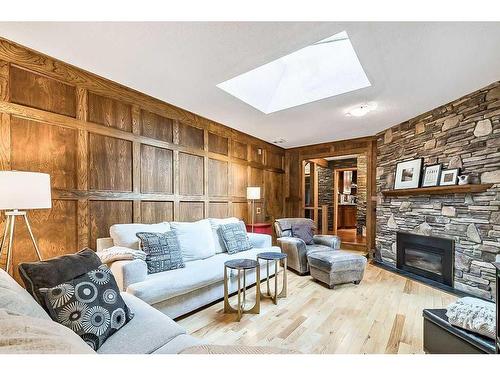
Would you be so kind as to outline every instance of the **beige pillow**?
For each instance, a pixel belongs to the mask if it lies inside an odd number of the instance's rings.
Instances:
[[[70,329],[50,320],[35,318],[27,316],[14,314],[5,309],[0,309],[0,354],[95,354],[95,352],[76,334]]]

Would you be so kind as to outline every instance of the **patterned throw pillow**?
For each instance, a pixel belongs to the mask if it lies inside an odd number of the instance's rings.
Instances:
[[[293,237],[302,239],[305,243],[309,245],[314,244],[313,237],[314,239],[314,228],[311,224],[307,223],[295,223],[293,224],[292,225],[292,235]]]
[[[126,305],[121,296],[114,277],[111,272],[104,264],[98,268],[71,280],[50,288],[42,288],[38,291],[43,295],[51,317],[55,321],[71,329],[76,333],[95,351],[102,346],[105,341],[133,318],[133,314]]]
[[[150,274],[186,267],[183,261],[181,249],[178,242],[177,237],[174,231],[168,231],[164,233],[158,233],[140,232],[136,234],[141,242],[141,248],[146,254],[146,261],[149,275]]]
[[[221,238],[222,238],[228,253],[233,254],[243,251],[251,249],[252,245],[247,235],[246,229],[244,224],[241,220],[237,223],[233,223],[225,224],[220,225],[218,230]]]

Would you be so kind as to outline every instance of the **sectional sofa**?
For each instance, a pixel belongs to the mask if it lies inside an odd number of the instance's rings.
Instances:
[[[234,254],[228,254],[218,233],[218,225],[239,221],[235,218],[219,219],[212,219],[199,220],[193,223],[165,222],[154,224],[115,224],[110,229],[110,238],[102,238],[97,240],[97,251],[115,246],[138,250],[140,245],[136,233],[141,232],[165,232],[171,230],[176,232],[180,245],[185,263],[185,268],[177,269],[148,275],[146,263],[140,259],[113,262],[111,269],[121,290],[125,291],[147,303],[173,319],[193,311],[223,298],[224,262],[231,259],[241,258],[256,259],[257,254],[264,252],[281,252],[280,248],[272,245],[271,235],[247,233],[254,248]],[[237,282],[236,273],[231,272],[229,279],[229,293],[237,291]],[[255,271],[248,271],[246,280],[248,285],[255,283]],[[264,262],[261,267],[261,278],[265,279]]]

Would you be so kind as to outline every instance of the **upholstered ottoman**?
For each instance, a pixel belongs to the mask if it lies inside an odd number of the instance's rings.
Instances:
[[[335,285],[352,282],[355,284],[359,284],[363,277],[367,261],[366,257],[340,250],[315,251],[307,255],[311,276],[316,279],[326,284],[332,289]]]

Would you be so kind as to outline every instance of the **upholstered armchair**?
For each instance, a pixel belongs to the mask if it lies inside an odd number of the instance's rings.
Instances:
[[[316,251],[333,250],[340,249],[341,242],[339,237],[334,235],[314,235],[313,240],[314,244],[307,245],[302,239],[292,236],[291,226],[302,222],[314,226],[314,222],[310,219],[304,218],[284,218],[282,219],[277,219],[274,224],[278,243],[283,253],[286,253],[288,257],[288,266],[302,275],[309,272],[309,268],[307,260],[307,254]]]

